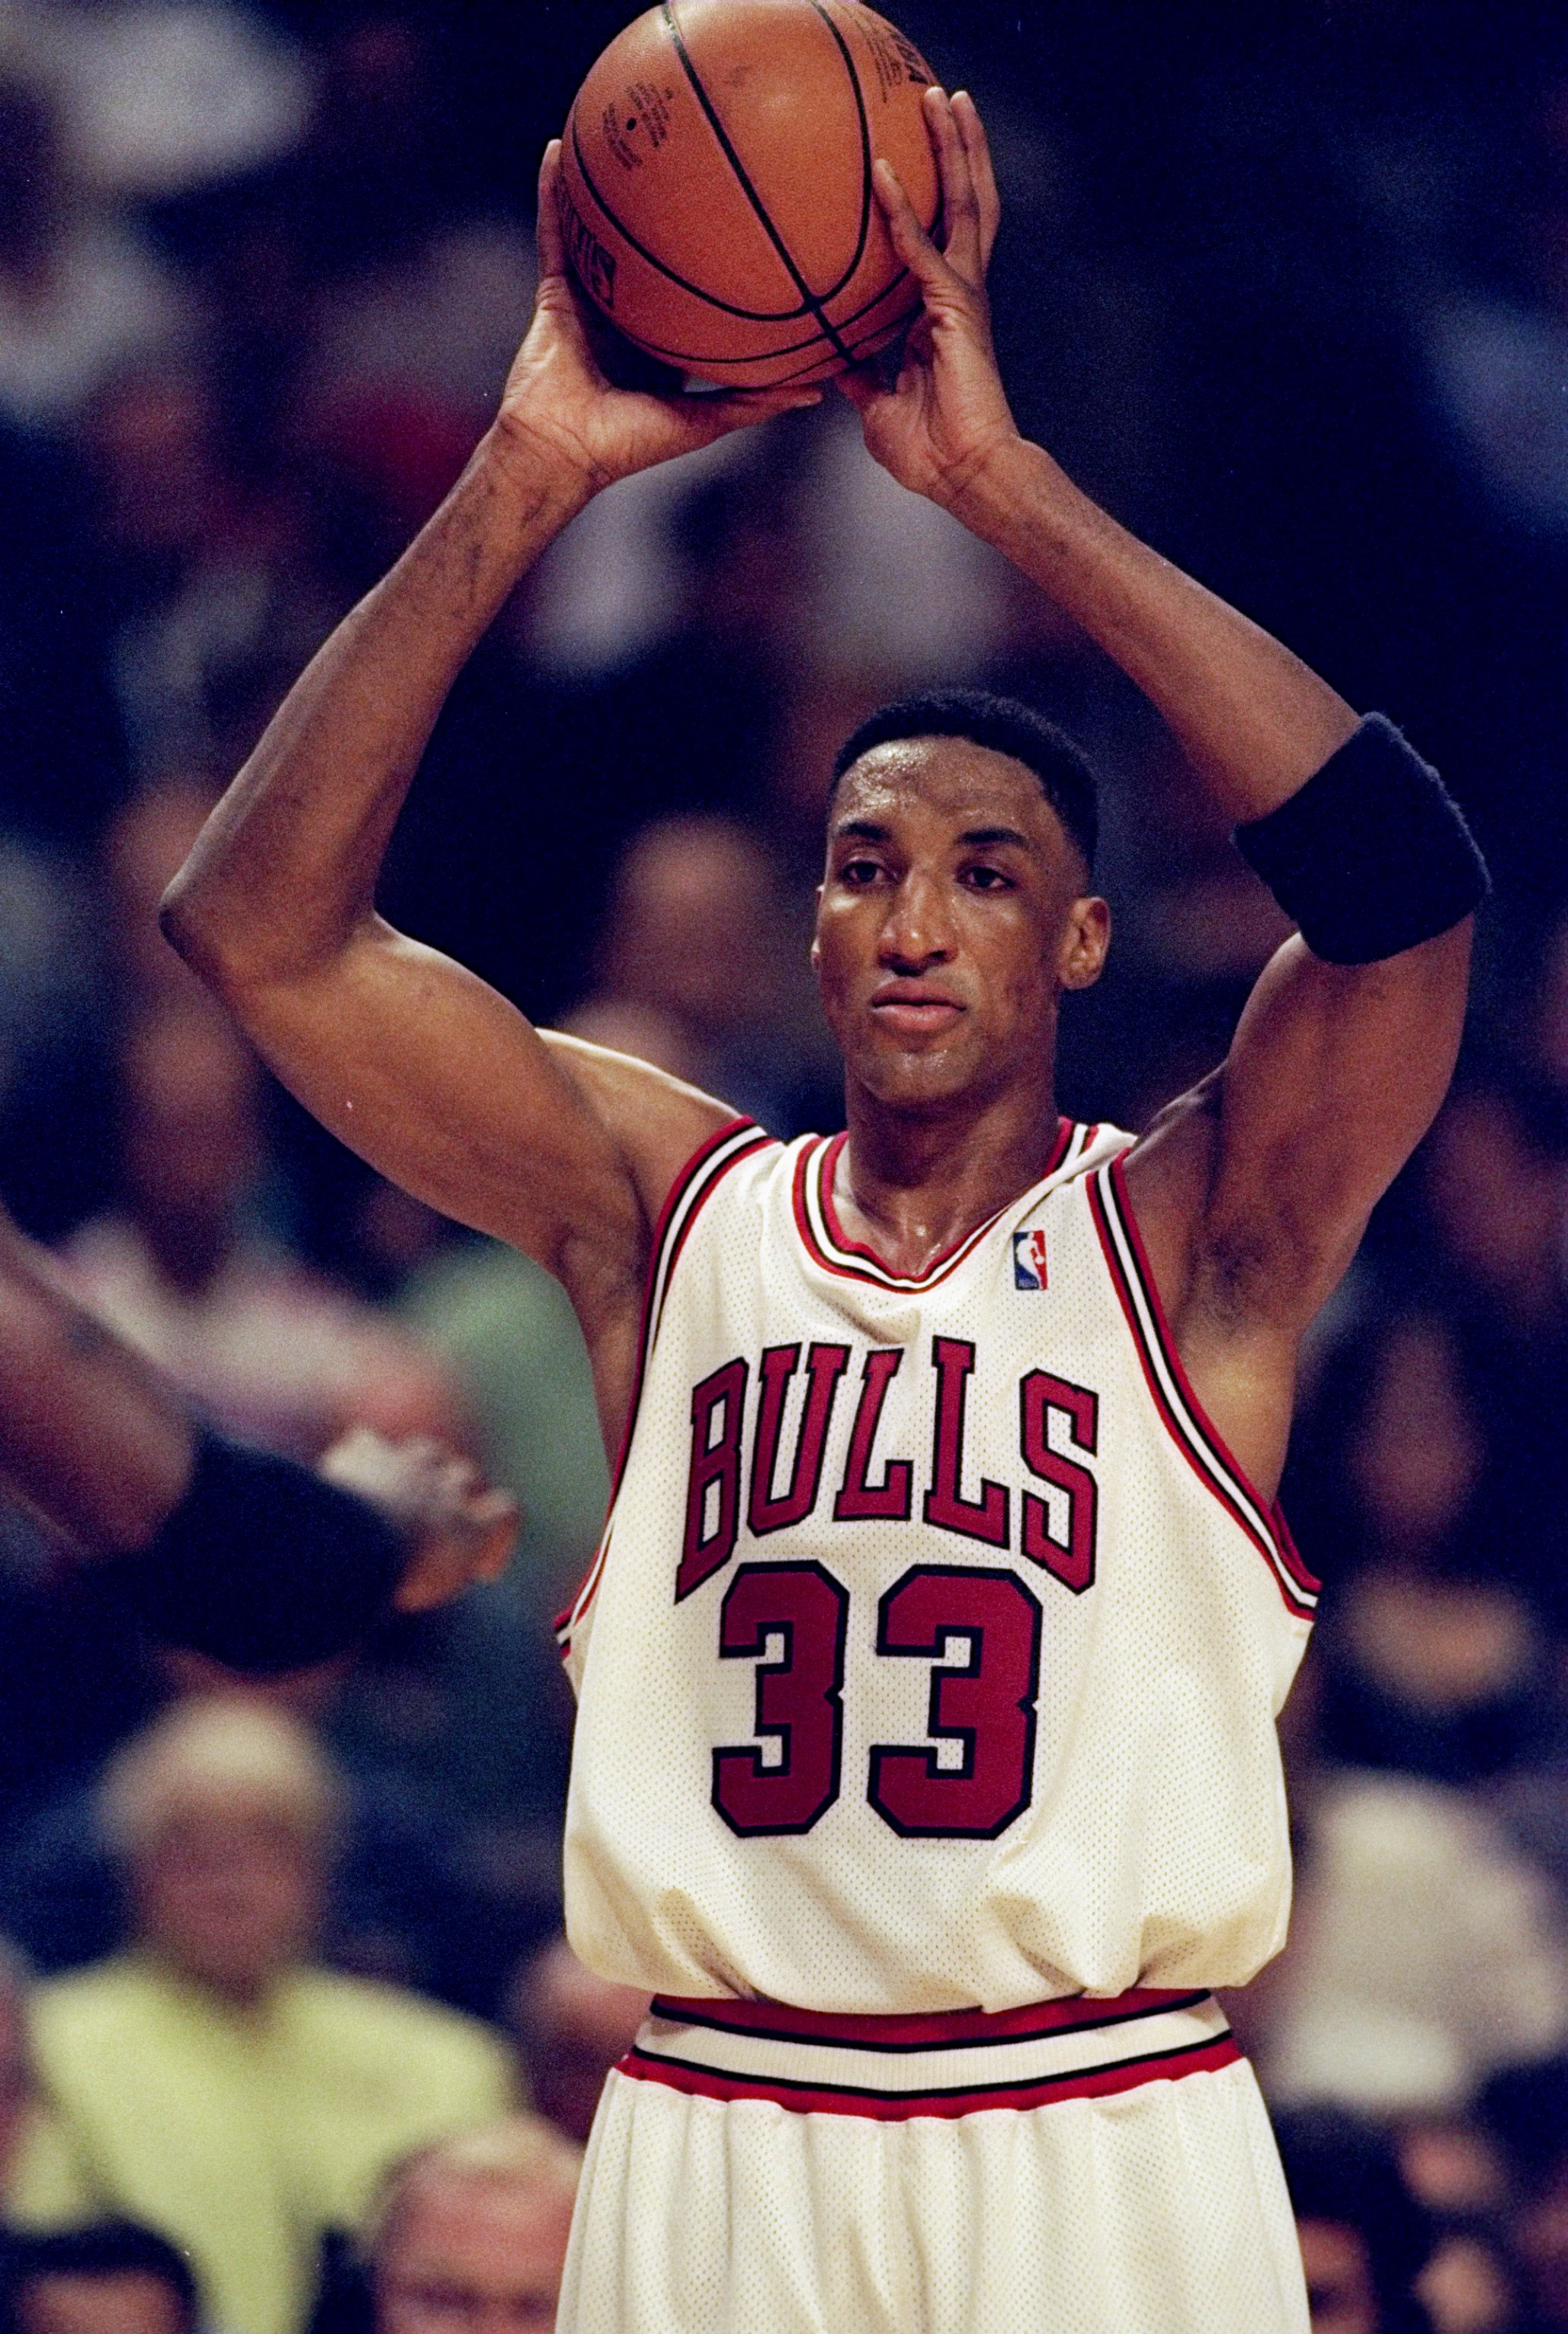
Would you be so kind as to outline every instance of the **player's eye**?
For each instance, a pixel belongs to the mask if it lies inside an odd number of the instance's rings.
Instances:
[[[880,863],[873,859],[861,857],[846,862],[840,869],[840,881],[855,889],[865,888],[876,881],[882,872]]]
[[[1005,892],[1015,888],[1012,878],[996,867],[982,864],[964,868],[959,880],[969,889],[986,893]]]

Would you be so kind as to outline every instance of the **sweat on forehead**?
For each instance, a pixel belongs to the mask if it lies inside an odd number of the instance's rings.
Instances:
[[[1001,755],[1028,771],[1088,866],[1092,870],[1098,840],[1097,783],[1091,765],[1074,742],[1045,718],[1018,701],[969,690],[950,690],[901,699],[874,710],[847,738],[834,759],[829,803],[847,772],[880,747],[951,738]]]

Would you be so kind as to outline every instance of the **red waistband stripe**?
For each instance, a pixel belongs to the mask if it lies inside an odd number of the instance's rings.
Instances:
[[[1136,1989],[1114,1997],[1072,1996],[995,2012],[973,2009],[946,2012],[861,2015],[817,2012],[766,2001],[722,1998],[654,1998],[650,2015],[671,2022],[786,2041],[803,2041],[875,2052],[902,2053],[916,2050],[971,2048],[1109,2028],[1175,2010],[1195,2009],[1211,1999],[1201,1990]]]
[[[1242,2057],[1217,2005],[1208,1994],[1143,1990],[1111,2000],[1053,2001],[1000,2013],[964,2012],[866,2019],[813,2013],[773,2004],[657,2000],[636,2043],[617,2069],[621,2076],[726,2103],[757,2099],[795,2113],[848,2115],[884,2122],[926,2117],[954,2118],[986,2111],[1025,2111],[1071,2099],[1110,2097],[1150,2082],[1220,2070]]]

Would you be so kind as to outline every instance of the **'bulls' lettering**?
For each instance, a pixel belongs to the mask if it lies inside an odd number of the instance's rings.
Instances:
[[[1031,1473],[1057,1490],[1065,1503],[1065,1536],[1053,1530],[1051,1504],[1032,1493],[1023,1495],[1022,1552],[1077,1594],[1088,1588],[1094,1579],[1097,1526],[1097,1483],[1092,1471],[1051,1445],[1050,1428],[1053,1414],[1066,1419],[1068,1438],[1074,1449],[1093,1456],[1097,1448],[1098,1399],[1093,1393],[1039,1370],[1030,1373],[1020,1384],[1021,1452]]]
[[[838,1345],[813,1344],[806,1362],[809,1379],[787,1490],[775,1496],[774,1486],[784,1406],[789,1385],[798,1368],[801,1350],[798,1344],[765,1348],[760,1362],[757,1422],[750,1479],[748,1521],[752,1534],[758,1537],[802,1522],[815,1506],[819,1492],[824,1449],[839,1382],[849,1362],[849,1347]]]
[[[927,1522],[996,1547],[1006,1548],[1009,1538],[1009,1493],[1005,1485],[983,1480],[977,1501],[962,1497],[963,1452],[967,1382],[976,1365],[976,1346],[970,1341],[939,1337],[933,1341],[932,1358],[938,1382],[931,1487],[924,1498],[923,1511]]]
[[[875,1484],[869,1479],[871,1459],[888,1388],[904,1357],[899,1347],[870,1350],[863,1364],[861,1392],[850,1439],[843,1481],[833,1503],[835,1520],[876,1519],[907,1521],[912,1513],[912,1463],[907,1460],[890,1460],[886,1465],[881,1480]]]
[[[740,1510],[741,1442],[748,1366],[738,1357],[726,1364],[694,1389],[691,1404],[692,1439],[682,1556],[677,1577],[676,1601],[680,1601],[728,1562],[736,1544]]]

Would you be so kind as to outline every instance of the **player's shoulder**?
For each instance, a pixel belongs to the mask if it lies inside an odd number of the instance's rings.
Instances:
[[[786,1183],[799,1157],[821,1139],[804,1135],[786,1143],[750,1117],[731,1114],[720,1124],[710,1127],[684,1161],[670,1185],[662,1210],[661,1234],[667,1240],[672,1229],[709,1206],[722,1191],[726,1200],[745,1207],[755,1207],[766,1186],[775,1181]]]
[[[1044,1199],[1067,1192],[1129,1155],[1139,1138],[1111,1122],[1062,1120],[1055,1150],[1036,1189]]]

